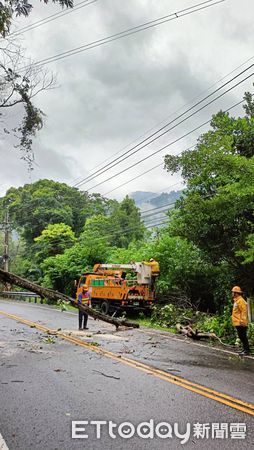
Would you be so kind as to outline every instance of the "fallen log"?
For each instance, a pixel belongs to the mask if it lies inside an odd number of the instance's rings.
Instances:
[[[177,331],[185,336],[194,339],[192,340],[209,339],[218,340],[223,344],[218,336],[214,333],[204,332],[200,332],[197,330],[194,331],[188,324],[188,326],[184,326],[179,323],[177,323],[176,326]]]
[[[57,301],[57,300],[70,302],[73,305],[77,307],[82,311],[87,313],[87,314],[95,319],[103,321],[109,323],[113,325],[118,329],[119,326],[122,326],[135,328],[139,328],[139,324],[130,322],[125,319],[117,319],[103,314],[85,305],[77,305],[76,301],[72,298],[66,295],[48,288],[45,288],[30,281],[26,279],[20,277],[12,273],[0,269],[0,281],[21,287],[33,292],[34,292],[42,297],[52,301]]]

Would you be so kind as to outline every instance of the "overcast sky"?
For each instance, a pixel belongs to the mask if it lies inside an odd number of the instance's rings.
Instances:
[[[26,164],[20,160],[18,150],[13,149],[6,138],[0,142],[1,170],[0,195],[4,195],[7,188],[21,185],[44,177],[67,183],[71,185],[92,173],[94,167],[121,150],[130,148],[133,141],[139,142],[145,133],[157,128],[176,116],[180,109],[228,73],[254,55],[253,43],[254,39],[253,27],[254,7],[253,0],[228,0],[207,9],[125,38],[49,64],[47,68],[56,74],[58,87],[38,95],[35,102],[46,114],[44,127],[34,142],[35,162],[33,174],[29,175]],[[199,3],[201,0],[100,0],[22,35],[22,44],[26,49],[26,54],[34,60],[39,60],[62,52]],[[162,162],[166,153],[177,153],[194,144],[198,136],[206,127],[153,157],[96,188],[89,191],[104,194],[116,188],[108,197],[120,199],[125,195],[137,190],[155,191],[171,191],[170,186],[180,181],[179,176],[169,176],[162,166],[121,187],[117,187]],[[253,79],[248,81],[156,142],[89,183],[83,185],[80,189],[88,189],[131,165],[205,121],[221,108],[226,109],[241,99],[244,91],[251,90]],[[59,11],[56,5],[42,5],[38,0],[29,18],[16,19],[14,29],[20,28]],[[12,125],[19,118],[18,111],[13,110],[8,119]],[[241,107],[231,113],[241,114]],[[180,183],[171,189],[181,188]]]

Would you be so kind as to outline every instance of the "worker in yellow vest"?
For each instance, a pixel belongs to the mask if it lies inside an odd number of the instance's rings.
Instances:
[[[154,258],[150,258],[149,262],[147,261],[143,261],[143,263],[150,266],[151,268],[151,288],[154,289],[155,285],[156,278],[158,277],[160,273],[160,269],[159,264]]]
[[[149,261],[143,261],[143,265],[144,264],[151,266],[151,271],[153,276],[158,276],[160,272],[159,263],[154,259],[152,258],[151,257]]]
[[[234,286],[232,289],[233,308],[232,313],[232,325],[237,329],[238,336],[242,343],[244,349],[240,353],[240,355],[245,356],[250,354],[250,349],[247,335],[248,325],[248,312],[247,303],[244,299],[241,294],[243,293],[239,286]]]

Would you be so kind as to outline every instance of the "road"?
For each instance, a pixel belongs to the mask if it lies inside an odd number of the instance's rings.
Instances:
[[[152,449],[178,449],[182,447],[189,449],[248,449],[253,447],[254,417],[253,358],[240,359],[234,353],[215,349],[168,334],[148,329],[115,331],[111,325],[89,319],[88,332],[77,332],[77,313],[63,312],[47,306],[12,301],[0,300],[0,449],[20,450],[129,449],[135,450]],[[89,422],[81,425],[85,430],[77,432],[78,439],[71,436],[78,426],[74,421]],[[58,336],[47,333],[46,329],[61,329]],[[197,428],[202,428],[205,437],[197,436]],[[149,422],[141,428],[137,426],[143,422]],[[23,324],[14,316],[24,319]],[[106,422],[99,425],[98,421]],[[240,431],[240,438],[236,426]]]

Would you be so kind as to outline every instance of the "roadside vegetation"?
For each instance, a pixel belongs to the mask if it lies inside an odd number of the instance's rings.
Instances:
[[[201,330],[214,332],[227,343],[235,343],[236,337],[231,322],[231,287],[236,284],[242,287],[246,296],[254,296],[254,182],[254,98],[247,92],[244,99],[242,117],[231,117],[228,113],[218,112],[212,119],[209,131],[200,136],[195,148],[175,156],[169,155],[165,157],[165,169],[170,173],[180,173],[187,187],[173,209],[169,211],[167,224],[162,228],[149,230],[145,227],[139,210],[132,199],[128,197],[119,202],[105,198],[97,194],[90,194],[51,180],[41,180],[19,188],[11,188],[0,201],[0,211],[2,218],[8,206],[14,230],[11,251],[11,270],[15,273],[28,278],[50,288],[56,289],[67,294],[74,295],[74,282],[82,272],[91,270],[94,264],[102,262],[126,263],[154,258],[160,262],[161,273],[157,285],[158,304],[154,309],[151,319],[143,318],[139,319],[156,327],[173,330],[177,322],[191,324]],[[254,324],[249,327],[250,340],[254,346]]]

